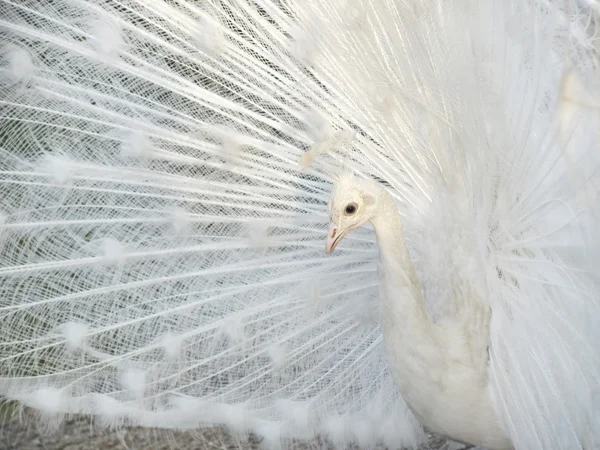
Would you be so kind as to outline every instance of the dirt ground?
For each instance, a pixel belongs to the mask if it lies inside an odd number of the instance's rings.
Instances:
[[[12,415],[0,420],[0,450],[96,450],[111,449],[142,450],[146,449],[167,450],[173,449],[190,450],[252,450],[261,448],[259,440],[251,437],[245,442],[239,442],[224,430],[215,428],[191,432],[169,432],[138,428],[134,428],[117,431],[103,430],[93,430],[86,420],[67,419],[56,431],[40,430],[33,416],[25,413],[21,417]],[[441,450],[454,450],[463,446],[449,445],[442,439],[431,436],[430,442],[422,449]],[[317,448],[315,446],[299,443],[293,446],[298,450]]]
[[[167,433],[163,431],[135,428],[116,431],[104,430],[93,430],[86,421],[70,419],[64,422],[57,431],[50,432],[36,428],[33,421],[13,419],[0,429],[0,450],[82,450],[125,449],[134,450],[151,449],[162,450],[179,449],[186,450],[221,449],[259,449],[257,442],[248,442],[243,445],[236,441],[223,430],[215,429],[209,429],[202,432],[171,432]]]

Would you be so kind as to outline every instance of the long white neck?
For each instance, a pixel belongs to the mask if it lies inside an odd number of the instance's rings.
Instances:
[[[442,326],[433,322],[427,309],[416,272],[405,244],[400,216],[393,198],[382,187],[376,186],[376,207],[371,220],[375,230],[379,248],[379,267],[381,310],[381,323],[387,359],[393,376],[404,399],[420,422],[432,430],[462,442],[476,444],[492,449],[511,449],[510,441],[501,427],[488,390],[485,364],[479,364],[475,361],[487,361],[487,331],[485,326],[469,339],[463,324],[450,322]],[[470,319],[470,314],[477,313],[475,302],[469,310],[462,311],[463,319]],[[479,345],[479,339],[483,339],[484,345]],[[484,349],[479,352],[474,350],[480,347]]]
[[[379,268],[382,326],[388,352],[393,355],[392,368],[398,362],[407,378],[422,375],[421,371],[429,371],[431,367],[440,367],[436,364],[441,357],[441,351],[433,330],[433,322],[427,310],[419,281],[404,240],[401,220],[394,199],[382,189],[377,197],[377,210],[371,221],[374,227],[379,247]],[[414,367],[407,366],[406,361],[397,361],[404,356],[419,364]],[[403,380],[398,380],[402,387]]]

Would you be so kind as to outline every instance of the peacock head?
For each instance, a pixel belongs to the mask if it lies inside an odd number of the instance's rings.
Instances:
[[[340,241],[349,233],[373,218],[374,210],[376,202],[376,192],[368,181],[360,179],[350,175],[344,175],[337,179],[332,192],[329,202],[329,209],[330,225],[326,242],[326,254],[331,254]]]

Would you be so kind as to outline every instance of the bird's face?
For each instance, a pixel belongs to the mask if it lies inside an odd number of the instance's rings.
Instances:
[[[329,209],[330,225],[326,242],[326,253],[331,254],[340,241],[349,233],[353,230],[361,226],[371,219],[374,202],[374,197],[365,191],[354,177],[348,177],[337,182],[334,186],[329,203]]]

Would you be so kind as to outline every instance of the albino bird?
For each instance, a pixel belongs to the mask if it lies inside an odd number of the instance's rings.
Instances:
[[[431,430],[453,440],[494,449],[591,449],[600,447],[600,221],[599,78],[597,35],[598,4],[594,1],[555,0],[0,0],[0,397],[34,409],[44,424],[55,425],[68,415],[88,415],[98,427],[144,426],[169,430],[224,425],[243,439],[252,431],[267,447],[284,448],[302,439],[317,447],[418,448]]]
[[[420,422],[435,431],[456,440],[492,449],[512,449],[510,439],[502,425],[500,411],[494,403],[493,392],[488,378],[490,308],[475,298],[468,298],[475,293],[467,291],[457,315],[438,325],[431,320],[421,289],[420,283],[404,241],[401,221],[393,198],[377,182],[343,177],[337,182],[330,207],[331,225],[325,249],[329,254],[347,234],[368,221],[372,222],[379,248],[379,267],[381,314],[381,325],[387,356],[391,371],[403,397]]]

